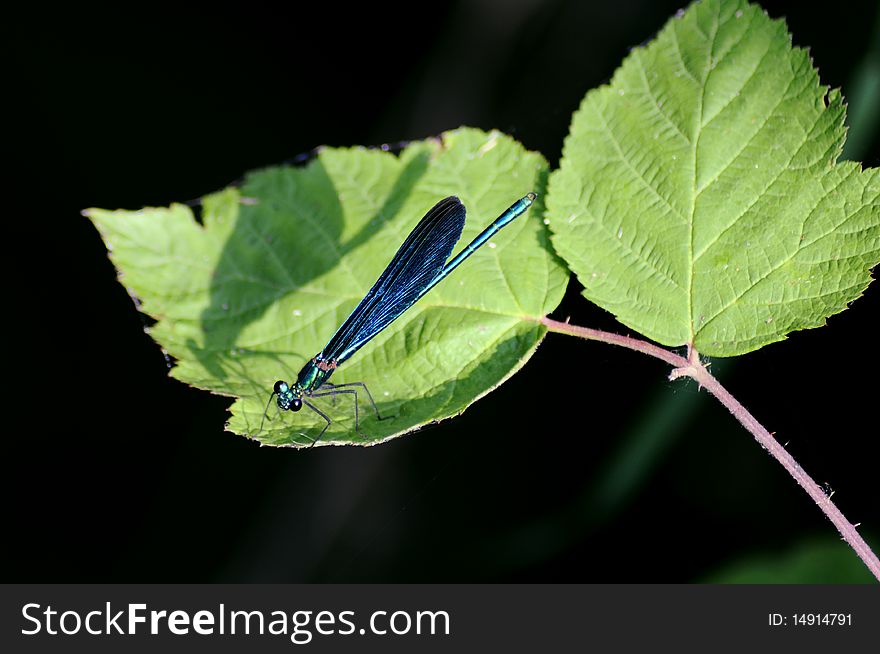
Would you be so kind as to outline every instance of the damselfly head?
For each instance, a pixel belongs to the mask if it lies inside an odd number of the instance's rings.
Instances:
[[[292,387],[282,380],[278,380],[273,387],[277,398],[277,407],[282,410],[299,411],[302,407],[303,403],[301,397],[303,393],[299,384],[295,384]]]

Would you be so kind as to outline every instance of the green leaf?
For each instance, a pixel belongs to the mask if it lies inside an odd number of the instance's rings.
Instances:
[[[276,379],[293,380],[304,363],[320,350],[374,282],[412,228],[430,207],[446,195],[458,195],[469,211],[460,248],[527,191],[542,193],[547,171],[545,160],[498,132],[459,129],[434,140],[413,143],[398,156],[378,150],[325,148],[306,168],[274,167],[250,174],[241,189],[229,188],[204,199],[201,226],[186,205],[132,212],[95,210],[86,212],[101,232],[124,286],[140,301],[140,309],[157,320],[150,335],[178,361],[171,375],[193,386],[236,398],[228,429],[272,445],[309,445],[326,423],[311,410],[280,414],[272,407],[260,432],[266,403]],[[550,250],[542,222],[540,200],[335,372],[332,382],[366,382],[382,414],[394,418],[377,422],[366,397],[360,403],[363,437],[355,434],[352,397],[314,398],[314,403],[334,420],[320,443],[373,444],[458,413],[519,369],[532,354],[546,331],[537,321],[555,308],[563,295],[568,275]]]
[[[744,584],[784,584],[807,583],[820,584],[871,583],[874,579],[869,570],[845,543],[839,540],[812,539],[778,555],[757,555],[733,562],[713,573],[701,581],[705,583]]]
[[[880,261],[880,177],[876,168],[862,171],[857,163],[837,161],[843,145],[845,107],[840,93],[822,86],[806,50],[794,48],[782,20],[770,20],[759,7],[736,1],[706,0],[669,21],[651,44],[633,49],[608,85],[588,93],[574,117],[559,169],[551,175],[547,205],[553,245],[582,282],[585,296],[646,336],[668,346],[692,344],[703,354],[730,357],[782,339],[793,330],[819,326],[860,296],[870,281],[870,269]]]

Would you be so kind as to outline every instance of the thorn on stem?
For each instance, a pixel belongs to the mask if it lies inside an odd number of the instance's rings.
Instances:
[[[674,368],[670,373],[668,377],[668,381],[673,381],[681,377],[689,375],[685,368]]]
[[[703,390],[703,385],[693,373],[698,372],[691,365],[686,367],[681,367],[675,368],[669,373],[668,380],[671,381],[684,377],[691,377],[697,382],[698,390]]]

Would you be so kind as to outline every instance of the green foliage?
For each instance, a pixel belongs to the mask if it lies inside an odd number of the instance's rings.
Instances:
[[[749,584],[782,584],[805,583],[824,584],[859,583],[870,583],[874,580],[868,568],[855,556],[847,545],[839,540],[808,540],[789,551],[778,555],[758,555],[733,562],[703,579],[703,583]]]
[[[411,144],[399,155],[361,148],[323,150],[307,167],[275,167],[251,174],[241,188],[229,188],[204,199],[201,225],[185,205],[135,211],[87,211],[104,238],[123,283],[156,323],[150,334],[178,361],[171,374],[188,384],[236,398],[228,428],[271,445],[305,445],[325,425],[312,411],[279,415],[273,409],[261,430],[266,402],[275,379],[293,380],[303,364],[321,348],[369,288],[419,218],[442,196],[458,195],[470,211],[463,243],[528,190],[539,192],[537,204],[336,372],[332,382],[364,381],[389,421],[377,422],[365,401],[360,406],[366,438],[354,434],[352,398],[316,402],[335,419],[323,443],[376,443],[459,413],[525,364],[546,331],[537,321],[558,306],[568,275],[550,248],[540,220],[547,169],[544,159],[502,134],[461,128],[436,139]],[[783,22],[770,20],[758,7],[736,0],[705,0],[672,19],[649,45],[633,49],[609,84],[588,93],[574,117],[559,169],[550,176],[546,216],[555,249],[583,283],[585,296],[640,333],[668,346],[694,345],[702,354],[728,356],[751,351],[799,329],[818,326],[862,293],[880,256],[880,174],[838,159],[844,143],[845,107],[840,93],[823,87],[805,49],[793,48]]]
[[[609,84],[588,93],[573,119],[560,168],[551,175],[547,209],[553,245],[585,287],[585,296],[640,333],[670,347],[691,343],[703,354],[730,357],[781,339],[794,330],[818,326],[861,294],[870,280],[869,269],[880,261],[880,177],[876,168],[863,171],[857,163],[837,161],[843,145],[845,107],[840,93],[821,86],[806,50],[793,48],[783,21],[770,19],[756,6],[736,1],[706,0],[670,21],[651,44],[632,50]]]
[[[275,379],[294,379],[301,366],[321,348],[368,290],[421,216],[440,198],[457,194],[469,211],[460,248],[517,199],[533,189],[542,195],[547,172],[545,160],[500,133],[463,129],[444,134],[442,139],[413,143],[399,155],[360,148],[322,150],[314,161],[302,168],[276,167],[250,174],[241,189],[229,188],[204,199],[201,226],[186,205],[131,211],[88,210],[88,214],[102,234],[125,287],[140,301],[140,309],[157,320],[150,335],[178,361],[171,375],[194,386],[236,398],[228,429],[272,445],[307,445],[325,423],[310,410],[279,415],[272,406],[262,432],[258,430]],[[366,439],[354,433],[352,398],[313,401],[335,419],[321,443],[375,443],[459,413],[525,364],[546,331],[536,321],[554,309],[561,299],[568,277],[546,242],[540,202],[514,222],[337,371],[332,382],[362,381],[368,384],[382,413],[395,417],[378,423],[365,400],[359,405]]]

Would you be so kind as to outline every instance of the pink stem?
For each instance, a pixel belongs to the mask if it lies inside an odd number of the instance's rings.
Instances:
[[[571,325],[545,317],[540,321],[549,331],[617,345],[653,356],[673,366],[670,379],[689,376],[718,399],[730,412],[787,471],[808,494],[839,531],[845,541],[850,545],[876,578],[880,581],[880,561],[852,524],[846,518],[821,488],[803,469],[780,443],[710,373],[700,361],[696,351],[691,347],[687,358],[642,340],[593,329]]]

